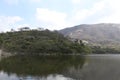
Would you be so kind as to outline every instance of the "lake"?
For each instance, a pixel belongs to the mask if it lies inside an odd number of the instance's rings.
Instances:
[[[97,55],[79,56],[15,56],[3,59],[0,62],[0,80],[120,80],[120,55],[113,55],[110,54],[106,55]]]

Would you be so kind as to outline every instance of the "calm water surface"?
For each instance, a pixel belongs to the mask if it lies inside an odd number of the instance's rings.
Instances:
[[[6,58],[1,60],[0,63],[0,80],[120,80],[120,55],[89,55],[87,56],[82,57],[80,56],[33,56],[18,56]]]

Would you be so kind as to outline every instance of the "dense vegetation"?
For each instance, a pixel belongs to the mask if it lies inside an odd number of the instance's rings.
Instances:
[[[116,48],[109,47],[105,47],[101,46],[103,47],[99,46],[92,46],[91,50],[92,48],[92,53],[99,54],[120,54],[120,49]]]
[[[41,30],[22,30],[18,31],[13,31],[4,33],[0,33],[0,48],[5,51],[13,53],[22,54],[50,54],[61,54],[65,53],[63,54],[80,53],[89,53],[90,51],[89,47],[86,46],[82,43],[78,44],[77,42],[73,42],[68,39],[61,34],[60,35],[57,31]]]

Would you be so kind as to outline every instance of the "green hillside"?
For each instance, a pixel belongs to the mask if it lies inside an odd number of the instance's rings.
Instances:
[[[73,42],[69,40],[61,34],[60,35],[57,31],[41,30],[42,31],[38,30],[19,30],[21,31],[8,32],[4,33],[0,33],[0,46],[2,50],[13,53],[14,55],[14,53],[21,54],[64,54],[79,53],[79,54],[84,53],[89,53],[90,51],[90,49],[86,46],[81,43],[81,44],[76,43],[78,42]]]

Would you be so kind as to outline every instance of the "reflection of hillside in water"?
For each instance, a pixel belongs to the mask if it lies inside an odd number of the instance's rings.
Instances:
[[[79,73],[79,69],[81,69],[85,61],[85,58],[80,56],[15,56],[7,58],[1,60],[0,65],[0,70],[5,72],[9,75],[15,74],[15,75],[20,77],[23,78],[26,76],[32,76],[30,77],[38,76],[39,79],[41,76],[41,80],[47,80],[48,77],[52,77],[58,79],[55,77],[65,78],[65,76],[67,77],[76,78]],[[68,79],[71,80],[73,79]]]
[[[1,60],[0,65],[0,71],[1,69],[0,75],[0,79],[3,80],[120,80],[120,75],[119,77],[120,72],[119,67],[120,69],[120,56],[116,55],[93,55],[91,56],[82,57],[78,56],[33,56],[18,56],[6,58]],[[87,57],[87,61],[86,59]]]
[[[77,69],[73,67],[71,70],[70,68],[66,74],[67,76],[71,77],[76,80],[119,80],[120,78],[119,73],[120,75],[120,69],[119,71],[120,65],[120,55],[107,55],[103,56],[89,56],[87,59],[87,63],[86,61],[84,65],[81,70],[80,68]]]

